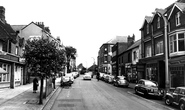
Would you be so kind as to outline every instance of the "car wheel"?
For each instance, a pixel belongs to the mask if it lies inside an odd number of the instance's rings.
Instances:
[[[135,89],[135,93],[138,94],[138,91],[136,87]]]
[[[185,110],[185,105],[182,101],[179,105],[180,110]]]
[[[144,95],[147,99],[148,97],[149,96],[147,91],[146,92],[145,90]]]
[[[170,98],[166,97],[168,98],[165,98],[165,104],[169,106],[170,104],[171,106]]]

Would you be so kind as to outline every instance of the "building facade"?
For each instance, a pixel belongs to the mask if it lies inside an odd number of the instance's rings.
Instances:
[[[19,36],[18,35],[6,21],[5,18],[5,8],[2,6],[0,6],[0,44],[0,88],[7,87],[13,88],[16,86],[24,84],[23,78],[24,79],[25,63],[23,62],[22,61],[21,56],[20,58],[21,53],[20,49],[23,47],[24,39],[23,39]]]
[[[112,74],[111,58],[112,56],[112,46],[115,44],[109,43],[105,43],[100,47],[98,55],[98,65],[99,71],[104,73],[111,74]]]
[[[141,29],[141,50],[142,50],[141,54],[142,56],[139,62],[144,65],[145,70],[143,73],[145,77],[144,78],[146,79],[153,80],[158,82],[160,88],[165,88],[165,80],[166,75],[165,66],[166,62],[169,68],[168,73],[169,71],[168,77],[169,77],[168,81],[170,82],[170,87],[172,87],[185,86],[185,63],[183,59],[184,59],[185,51],[185,21],[184,23],[185,15],[184,11],[185,5],[185,3],[181,3],[184,1],[179,0],[171,5],[164,9],[156,9],[154,13],[153,17],[145,17],[145,20]],[[167,29],[167,39],[165,39],[165,29]],[[167,54],[167,56],[169,60],[165,62],[165,54]],[[167,28],[165,28],[165,22],[164,18],[166,18],[167,26]],[[167,40],[167,47],[165,47],[165,40]],[[167,49],[167,53],[163,50]]]

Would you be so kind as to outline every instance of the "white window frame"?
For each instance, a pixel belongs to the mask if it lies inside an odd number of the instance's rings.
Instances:
[[[184,35],[184,42],[185,44],[185,31],[181,32],[178,32],[173,34],[169,36],[170,40],[169,38],[169,48],[170,52],[169,50],[170,56],[179,55],[185,54],[185,48],[184,51],[179,51],[179,40],[178,35],[183,33]],[[173,39],[170,37],[174,36],[175,36],[176,38],[174,41],[174,37],[173,38]],[[175,47],[175,43],[176,41],[176,45]],[[176,47],[176,52],[175,50]],[[171,49],[172,48],[174,49]],[[184,46],[185,46],[185,45],[184,45]]]
[[[181,25],[180,24],[180,12],[177,12],[175,17],[176,25],[177,26]]]

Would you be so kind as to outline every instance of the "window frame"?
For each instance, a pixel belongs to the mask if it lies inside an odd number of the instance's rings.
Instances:
[[[180,21],[180,11],[176,13],[175,18],[176,26],[179,26],[181,24]]]

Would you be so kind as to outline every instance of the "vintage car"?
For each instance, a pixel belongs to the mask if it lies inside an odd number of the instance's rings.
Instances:
[[[70,76],[69,75],[65,75],[63,76],[62,76],[60,84],[62,85],[60,86],[71,86],[73,82]]]
[[[172,92],[167,92],[165,98],[165,104],[168,105],[172,105],[173,104],[178,105],[180,110],[185,110],[185,87],[178,87]]]
[[[162,98],[162,96],[163,96],[161,92],[158,88],[158,86],[157,82],[149,80],[142,79],[141,78],[135,86],[135,92],[136,94],[140,93],[138,94],[142,94],[146,97],[151,96],[157,96],[158,98]]]
[[[83,79],[84,80],[91,80],[92,76],[92,74],[88,72],[84,74]]]
[[[127,80],[125,76],[116,76],[118,77],[114,77],[113,81],[113,85],[116,86],[121,86],[128,87],[129,86],[129,82]]]

